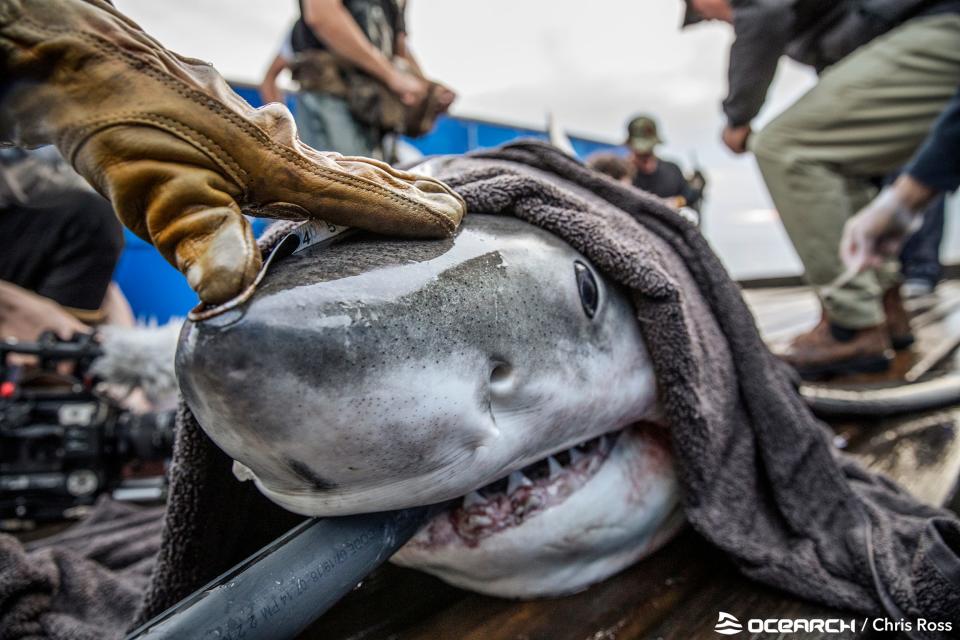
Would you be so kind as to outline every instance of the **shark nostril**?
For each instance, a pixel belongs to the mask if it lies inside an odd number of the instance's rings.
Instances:
[[[501,362],[495,364],[490,374],[490,388],[495,393],[501,393],[509,391],[513,385],[513,369],[509,364]]]

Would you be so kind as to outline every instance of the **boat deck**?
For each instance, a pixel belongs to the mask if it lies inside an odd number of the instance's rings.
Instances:
[[[381,568],[305,633],[304,638],[422,640],[543,640],[714,639],[719,610],[731,613],[741,621],[753,617],[798,618],[826,617],[853,618],[852,614],[808,603],[741,577],[730,562],[689,529],[660,551],[618,575],[577,595],[522,603],[483,596],[454,588],[424,574],[391,566]],[[885,472],[920,498],[958,510],[960,504],[955,485],[960,472],[960,406],[938,411],[873,421],[844,421],[831,424],[853,452],[870,467]],[[895,383],[927,352],[960,333],[960,282],[941,285],[937,298],[914,305],[914,326],[918,341],[910,351],[900,353],[889,373],[848,379],[843,383]],[[759,328],[770,343],[778,343],[814,325],[820,317],[815,296],[805,288],[747,290],[746,297],[757,318]],[[863,638],[870,633],[829,634],[831,638]],[[952,355],[941,368],[951,365]]]
[[[689,529],[658,552],[608,580],[573,596],[524,602],[490,598],[455,588],[425,574],[386,564],[301,635],[304,639],[347,640],[714,640],[720,636],[713,630],[721,610],[743,621],[750,618],[855,618],[852,614],[815,605],[743,578],[726,558]],[[830,423],[848,449],[869,467],[886,473],[922,499],[960,512],[957,482],[960,472],[960,413],[959,405],[941,410],[877,420],[843,420]],[[894,384],[926,354],[960,335],[960,280],[941,284],[936,298],[913,304],[913,325],[918,342],[909,350],[899,354],[890,372],[847,379],[841,383]],[[751,289],[744,293],[765,338],[773,345],[813,326],[820,317],[816,298],[807,288]],[[878,637],[869,633],[823,634],[831,639]],[[25,539],[52,534],[67,523],[20,536]],[[959,368],[954,353],[938,366],[940,370]],[[804,634],[803,638],[817,638],[817,634]]]

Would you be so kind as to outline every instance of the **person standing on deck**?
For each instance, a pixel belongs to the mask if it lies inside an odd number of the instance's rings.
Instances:
[[[943,267],[940,261],[940,249],[943,239],[946,198],[944,193],[940,193],[925,208],[922,215],[922,223],[917,232],[907,239],[899,256],[904,281],[901,287],[902,296],[907,300],[924,298],[935,294],[936,288],[943,276]]]
[[[628,185],[632,184],[632,173],[630,164],[626,159],[617,154],[608,152],[597,152],[588,157],[585,162],[588,168],[603,174],[621,183]]]
[[[272,62],[261,85],[261,94],[266,102],[282,100],[276,84],[277,75],[286,67],[292,68],[303,89],[296,97],[296,119],[301,139],[314,148],[338,152],[348,156],[384,157],[382,131],[377,125],[360,121],[348,100],[348,92],[356,88],[344,85],[340,74],[346,65],[385,85],[407,107],[426,99],[429,86],[408,46],[404,16],[405,2],[397,0],[300,0],[300,16],[293,27],[288,40]],[[454,101],[455,95],[448,91],[441,97],[447,107]],[[317,56],[317,52],[330,52],[332,56]]]
[[[656,121],[650,116],[640,115],[633,118],[628,124],[628,134],[626,145],[629,150],[633,176],[632,181],[633,186],[670,201],[672,205],[678,208],[686,206],[699,211],[706,182],[704,177],[698,170],[689,181],[678,165],[657,156],[655,152],[657,146],[663,143],[659,135]]]
[[[960,0],[688,0],[684,26],[706,18],[732,23],[735,35],[729,58],[729,93],[722,106],[728,121],[721,138],[734,154],[752,150],[786,229],[804,265],[807,279],[817,288],[823,307],[822,321],[812,330],[797,337],[780,355],[806,378],[887,369],[892,358],[892,347],[908,347],[913,339],[899,293],[899,274],[892,260],[847,280],[837,249],[845,221],[868,202],[875,191],[870,179],[898,170],[916,149],[960,83]],[[818,84],[760,132],[753,133],[750,124],[761,108],[782,54],[813,67],[821,74]]]

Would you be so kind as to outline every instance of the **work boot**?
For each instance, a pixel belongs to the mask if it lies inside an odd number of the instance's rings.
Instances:
[[[778,356],[796,369],[801,378],[808,380],[821,379],[841,375],[884,371],[888,369],[893,358],[893,354],[886,326],[882,325],[858,330],[847,329],[833,324],[824,315],[819,324],[812,330],[796,337]]]
[[[894,286],[885,292],[883,298],[883,308],[886,318],[886,323],[891,343],[894,349],[898,351],[909,348],[913,343],[915,339],[910,326],[909,317],[904,306],[899,286]]]

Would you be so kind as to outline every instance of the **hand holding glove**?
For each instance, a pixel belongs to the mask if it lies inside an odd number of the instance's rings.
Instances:
[[[244,213],[275,218],[314,219],[400,236],[441,237],[453,234],[466,210],[462,199],[439,181],[396,170],[381,162],[315,151],[299,141],[290,113],[280,104],[254,109],[233,92],[209,64],[172,54],[103,0],[0,0],[0,140],[28,146],[53,142],[79,173],[112,202],[121,221],[139,236],[155,245],[167,260],[183,272],[204,303],[215,304],[231,299],[252,283],[262,261]]]

